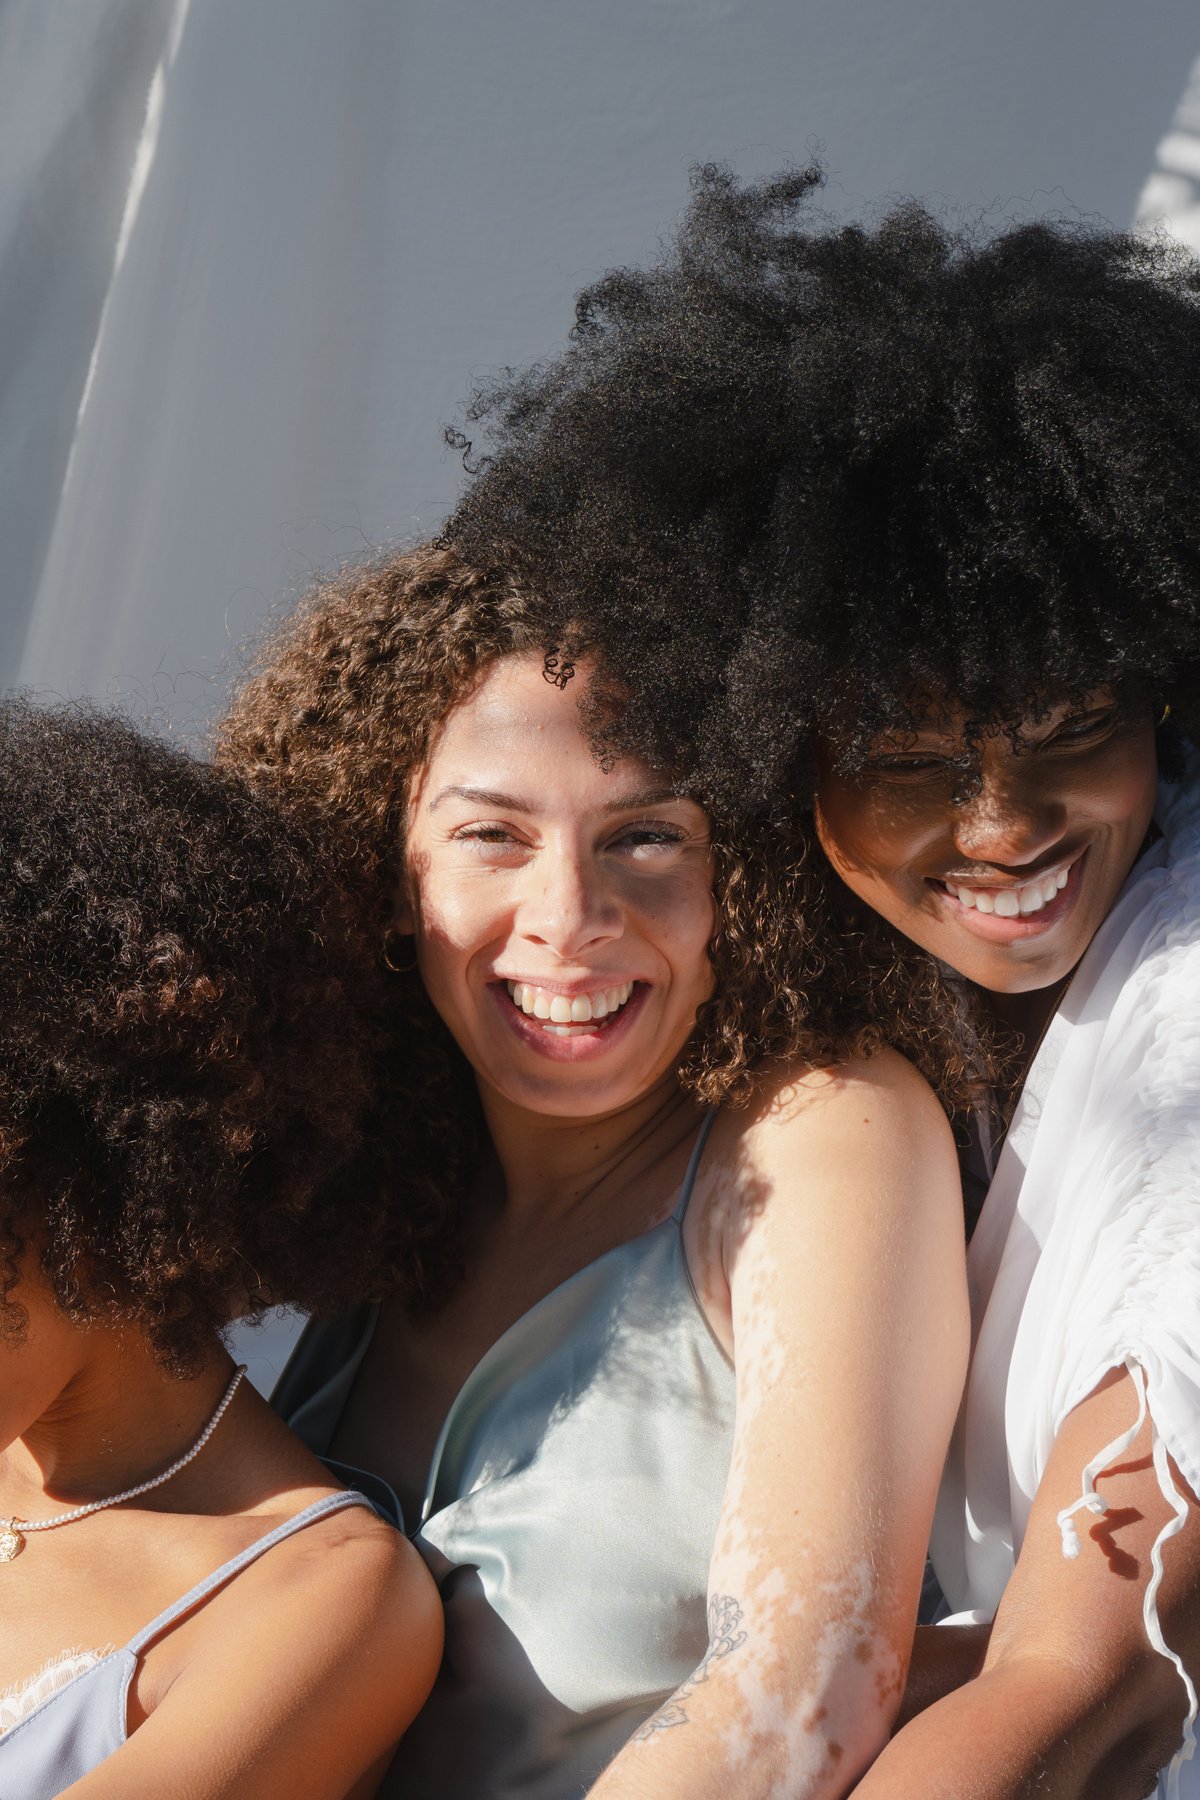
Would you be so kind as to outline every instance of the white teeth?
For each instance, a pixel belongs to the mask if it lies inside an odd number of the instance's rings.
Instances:
[[[990,890],[986,889],[960,887],[950,881],[943,882],[946,890],[966,908],[1004,917],[1025,916],[1035,913],[1051,902],[1069,881],[1071,865],[1056,874],[1037,879],[1021,887]]]
[[[603,1018],[615,1012],[628,1001],[633,991],[633,984],[628,982],[615,987],[572,997],[540,988],[528,983],[508,981],[505,986],[515,1005],[527,1016],[543,1021],[545,1029],[559,1036],[570,1036],[570,1027]]]

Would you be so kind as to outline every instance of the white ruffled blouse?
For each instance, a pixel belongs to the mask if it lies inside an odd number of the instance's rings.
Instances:
[[[1200,768],[1194,761],[1185,784],[1163,787],[1156,817],[1165,835],[1139,862],[1081,963],[1032,1065],[971,1244],[968,1264],[975,1340],[966,1394],[939,1501],[931,1554],[944,1594],[959,1613],[992,1616],[1020,1551],[1033,1499],[1061,1423],[1112,1368],[1127,1367],[1152,1423],[1155,1468],[1173,1515],[1155,1544],[1143,1607],[1154,1647],[1174,1662],[1188,1696],[1184,1745],[1158,1784],[1163,1800],[1200,1800],[1200,1766],[1192,1763],[1197,1699],[1193,1683],[1160,1631],[1156,1602],[1163,1557],[1187,1513],[1167,1462],[1168,1452],[1193,1490],[1200,1491]],[[1080,1497],[1059,1516],[1063,1555],[1079,1553],[1074,1514],[1105,1510],[1094,1480],[1122,1454],[1138,1428],[1098,1450],[1081,1475]]]

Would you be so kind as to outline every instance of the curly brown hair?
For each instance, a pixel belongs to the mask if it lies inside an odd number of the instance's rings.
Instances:
[[[319,587],[270,637],[217,732],[216,759],[335,817],[374,891],[378,929],[384,935],[403,876],[406,796],[441,721],[501,656],[532,652],[545,656],[548,679],[570,680],[571,667],[544,605],[500,566],[472,567],[443,539],[347,569]],[[859,914],[830,871],[809,824],[791,807],[751,819],[732,819],[700,791],[684,769],[672,777],[711,812],[715,858],[714,994],[701,1009],[678,1074],[704,1105],[745,1103],[769,1069],[792,1063],[832,1065],[889,1041],[907,1052],[952,1107],[974,1095],[984,1047],[962,1028],[963,1009],[953,986],[872,914]],[[465,1061],[449,1041],[415,973],[394,980],[411,1031],[437,1046],[410,1098],[429,1125],[425,1165],[431,1180],[452,1189],[447,1146],[456,1146],[459,1179],[465,1178],[479,1149],[479,1117]],[[580,703],[583,722],[603,744],[605,716],[622,698],[597,675]]]
[[[398,1207],[391,1159],[405,1157],[404,1112],[388,1100],[394,1045],[363,905],[335,871],[334,856],[298,811],[90,706],[43,708],[10,696],[0,708],[0,1331],[18,1336],[26,1324],[16,1286],[32,1255],[58,1305],[74,1322],[141,1327],[168,1365],[186,1374],[230,1319],[281,1301],[323,1312],[393,1288],[425,1227],[419,1187]]]

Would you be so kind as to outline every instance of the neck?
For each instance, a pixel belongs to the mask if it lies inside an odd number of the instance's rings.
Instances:
[[[672,1074],[631,1104],[611,1114],[580,1119],[533,1114],[514,1107],[493,1090],[481,1089],[482,1103],[503,1186],[505,1210],[543,1216],[573,1212],[595,1196],[601,1201],[614,1184],[634,1184],[697,1129],[697,1103],[683,1092]]]
[[[89,1332],[94,1348],[38,1419],[0,1454],[0,1510],[24,1517],[110,1497],[159,1474],[195,1444],[214,1412],[233,1374],[232,1360],[218,1340],[194,1377],[182,1380],[163,1367],[140,1332]]]
[[[1065,992],[1070,979],[1070,975],[1049,987],[1012,994],[977,988],[975,992],[979,995],[988,1014],[1015,1042],[1015,1059],[1014,1078],[1018,1083],[1023,1082],[1049,1024]]]
[[[1062,991],[1062,983],[1057,983],[1052,987],[1019,994],[1003,994],[980,989],[985,1007],[996,1022],[1027,1040],[1036,1038],[1044,1029],[1054,1011]]]

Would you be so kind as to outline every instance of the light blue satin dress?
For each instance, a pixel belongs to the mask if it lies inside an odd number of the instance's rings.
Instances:
[[[578,1800],[640,1724],[691,1674],[707,1650],[707,1576],[732,1449],[735,1391],[733,1368],[710,1329],[689,1278],[681,1227],[708,1124],[706,1120],[674,1213],[651,1232],[617,1247],[563,1283],[514,1324],[481,1360],[456,1398],[436,1447],[415,1542],[436,1577],[445,1605],[447,1640],[444,1664],[428,1704],[402,1743],[382,1792],[390,1800]],[[276,1405],[316,1451],[325,1452],[372,1334],[376,1314],[366,1307],[353,1317],[308,1328],[276,1394]],[[367,1488],[369,1478],[354,1470],[354,1485]]]
[[[123,1647],[108,1654],[0,1735],[0,1795],[5,1800],[53,1800],[126,1743],[128,1693],[142,1655],[181,1619],[273,1547],[317,1520],[346,1507],[370,1504],[360,1493],[348,1492],[326,1496],[264,1536],[212,1573],[159,1615]],[[220,1730],[220,1720],[213,1720],[213,1730]]]

